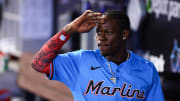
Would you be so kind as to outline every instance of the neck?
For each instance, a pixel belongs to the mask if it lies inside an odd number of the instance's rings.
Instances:
[[[118,65],[127,60],[128,60],[129,56],[128,54],[130,54],[126,51],[128,50],[121,50],[116,54],[111,55],[107,56],[104,56],[110,61],[112,61]]]

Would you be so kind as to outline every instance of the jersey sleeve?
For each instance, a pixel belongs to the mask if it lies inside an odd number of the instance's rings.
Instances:
[[[52,80],[56,80],[61,82],[65,84],[70,88],[72,88],[75,83],[76,79],[77,78],[79,69],[77,65],[75,60],[73,60],[77,57],[70,53],[66,53],[64,54],[57,55],[57,56],[50,65],[50,70],[49,79]]]
[[[164,98],[163,92],[162,89],[160,80],[159,75],[157,71],[153,65],[153,74],[152,85],[148,92],[148,94],[146,96],[146,100],[144,101],[165,101]]]

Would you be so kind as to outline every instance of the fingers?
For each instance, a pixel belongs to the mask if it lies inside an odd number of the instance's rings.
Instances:
[[[90,21],[92,23],[104,23],[104,16],[103,18],[102,13],[94,12],[90,10],[86,10],[88,11],[85,11],[85,15],[88,21]]]
[[[101,14],[101,16],[92,17],[94,18],[92,19],[94,23],[98,23],[103,24],[104,22],[104,18]]]
[[[92,17],[102,16],[101,15],[103,14],[96,12],[91,12],[87,13],[87,16]]]

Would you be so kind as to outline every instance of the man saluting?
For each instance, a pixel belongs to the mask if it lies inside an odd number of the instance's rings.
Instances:
[[[131,51],[127,50],[126,44],[129,37],[130,24],[128,16],[124,13],[120,11],[108,11],[103,14],[89,10],[86,10],[81,16],[77,18],[69,24],[67,24],[64,28],[45,43],[45,44],[35,56],[32,62],[32,67],[36,70],[43,73],[47,74],[50,80],[56,80],[62,82],[67,85],[70,89],[74,97],[74,101],[164,101],[164,99],[160,82],[159,76],[153,64],[150,62],[137,55]],[[88,32],[96,26],[97,25],[96,33],[96,38],[99,49],[93,50],[81,50],[67,53],[63,54],[58,54],[60,50],[63,45],[71,36],[75,32],[83,33],[84,32]]]

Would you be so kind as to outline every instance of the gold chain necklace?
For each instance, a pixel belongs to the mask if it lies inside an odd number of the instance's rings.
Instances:
[[[111,74],[112,74],[112,77],[110,79],[113,83],[117,83],[116,82],[115,72],[112,72],[112,69],[110,64],[108,60],[107,59],[108,63],[107,61],[109,69]],[[128,53],[127,57],[125,61],[127,61],[128,60],[130,55],[129,52]]]

